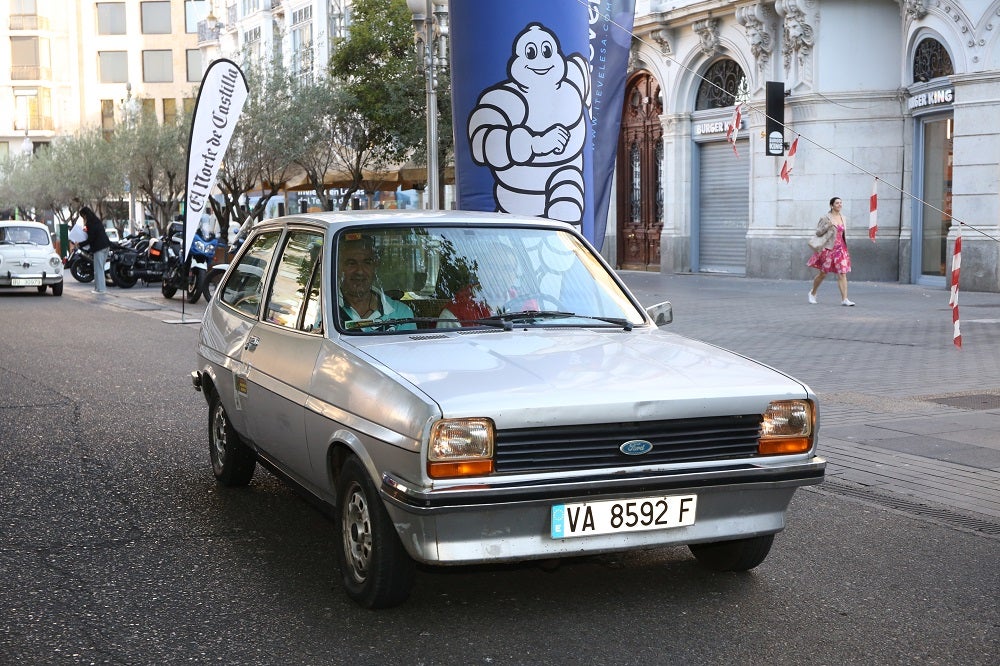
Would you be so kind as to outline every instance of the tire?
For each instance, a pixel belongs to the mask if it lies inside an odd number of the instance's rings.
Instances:
[[[171,300],[177,291],[177,288],[172,283],[165,280],[161,286],[161,293],[164,297]]]
[[[37,287],[36,288],[38,293],[40,294],[44,294],[46,290],[46,284],[45,286],[44,284]]]
[[[93,262],[82,259],[77,259],[70,267],[70,274],[79,282],[84,283],[88,283],[94,280]]]
[[[341,536],[338,540],[337,555],[342,581],[347,595],[361,606],[373,609],[398,605],[408,598],[413,584],[415,564],[406,552],[384,506],[363,465],[357,458],[353,456],[347,459],[338,479],[337,515],[339,519]]]
[[[211,301],[217,290],[225,273],[222,271],[212,271],[207,279],[206,278],[204,293],[206,301]]]
[[[256,466],[256,454],[243,441],[232,425],[218,395],[213,393],[209,413],[209,452],[214,475],[217,481],[223,486],[246,486],[251,482]]]
[[[770,551],[774,538],[774,534],[766,535],[735,540],[700,544],[689,544],[689,549],[701,565],[711,570],[720,572],[747,571],[754,568],[763,562]]]
[[[53,296],[61,296],[63,292],[63,286],[64,286],[63,282],[59,282],[50,285]]]
[[[187,303],[193,304],[197,302],[201,296],[205,288],[205,271],[199,268],[195,268],[190,271],[188,278],[186,292]]]
[[[114,282],[118,287],[127,289],[133,287],[138,281],[138,277],[132,274],[131,270],[119,263],[116,263],[111,266],[111,272]]]

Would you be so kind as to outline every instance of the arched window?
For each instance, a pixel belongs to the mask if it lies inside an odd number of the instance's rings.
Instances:
[[[699,87],[695,106],[695,110],[702,110],[732,106],[738,102],[746,102],[749,98],[749,84],[743,71],[735,61],[727,58],[718,60],[708,68]]]
[[[947,51],[941,43],[932,38],[926,38],[919,43],[914,54],[913,63],[913,82],[925,82],[929,80],[954,74],[952,62]]]

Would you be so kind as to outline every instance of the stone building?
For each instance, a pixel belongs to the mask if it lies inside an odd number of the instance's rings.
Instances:
[[[945,285],[959,220],[963,225],[962,289],[1000,292],[1000,0],[839,0],[703,1],[638,0],[617,167],[617,203],[604,245],[608,257],[624,268],[678,272],[718,272],[768,278],[807,279],[807,239],[832,196],[843,197],[853,264],[852,279]],[[781,82],[784,92],[784,143],[799,139],[788,183],[778,177],[787,156],[765,155],[765,89],[767,82]],[[878,180],[878,235],[874,244],[868,239],[869,201],[876,176]],[[743,122],[733,146],[725,139],[736,102],[743,102]]]

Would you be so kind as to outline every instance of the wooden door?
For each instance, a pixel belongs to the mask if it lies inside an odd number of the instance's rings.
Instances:
[[[663,112],[661,87],[651,73],[643,71],[633,74],[626,86],[617,161],[617,263],[621,269],[660,271],[660,235],[663,224],[664,209],[662,173],[663,163],[663,141],[660,117]]]

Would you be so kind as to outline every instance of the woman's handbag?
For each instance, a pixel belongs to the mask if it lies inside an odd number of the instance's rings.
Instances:
[[[826,236],[815,236],[810,237],[807,242],[809,246],[814,252],[818,252],[822,250],[826,242]]]

